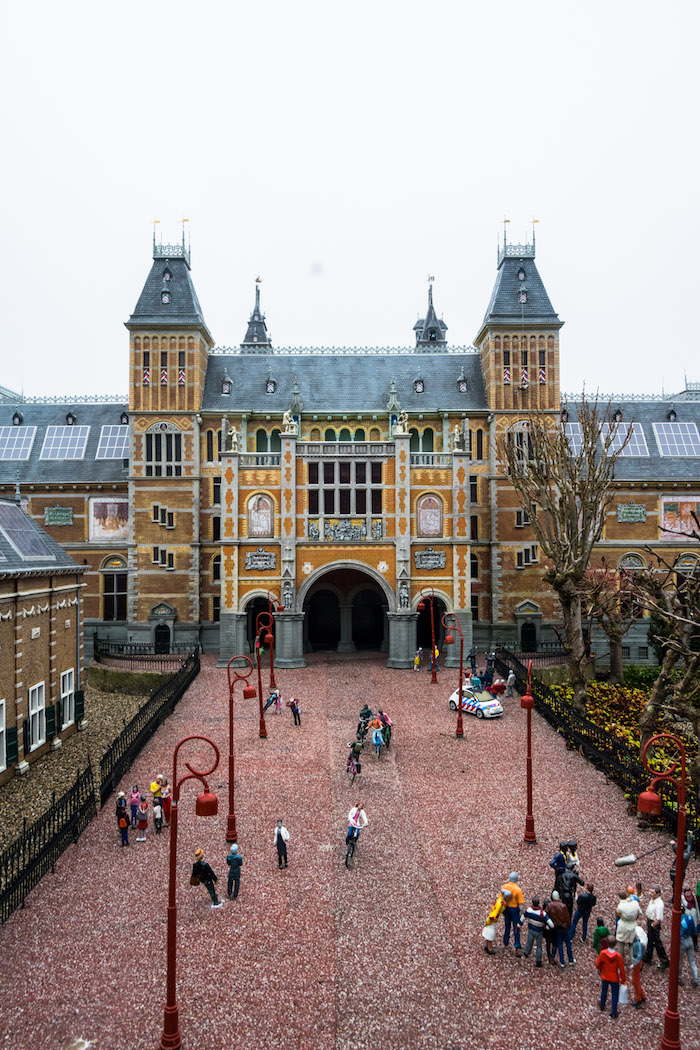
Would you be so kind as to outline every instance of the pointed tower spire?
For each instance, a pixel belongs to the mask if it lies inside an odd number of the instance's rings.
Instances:
[[[249,353],[262,353],[271,350],[271,341],[266,327],[265,316],[260,309],[260,287],[261,279],[259,276],[256,280],[255,293],[255,305],[249,321],[245,336],[241,346],[241,351]]]
[[[447,344],[445,334],[447,327],[444,321],[438,318],[433,304],[432,283],[432,277],[429,284],[428,310],[424,319],[419,319],[414,326],[417,347],[431,352],[445,348]]]

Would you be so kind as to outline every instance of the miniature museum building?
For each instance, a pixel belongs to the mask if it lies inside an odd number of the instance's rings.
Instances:
[[[298,667],[313,649],[379,649],[392,667],[410,667],[416,645],[430,646],[430,601],[418,608],[422,593],[434,596],[437,628],[445,611],[458,615],[467,645],[490,646],[498,641],[530,651],[554,636],[560,619],[553,593],[542,583],[538,548],[527,512],[520,507],[496,449],[507,432],[522,442],[528,413],[543,409],[576,441],[576,403],[559,388],[559,321],[536,268],[534,243],[500,248],[493,292],[472,346],[450,346],[430,285],[426,315],[413,326],[413,345],[397,348],[280,348],[272,345],[256,284],[254,306],[243,340],[235,347],[215,346],[195,290],[186,245],[154,245],[151,270],[129,321],[128,397],[27,399],[0,388],[0,494],[19,488],[32,516],[84,568],[85,645],[89,656],[93,636],[143,642],[166,651],[173,643],[197,643],[226,659],[251,650],[256,614],[275,602],[276,663]],[[673,398],[616,396],[611,408],[636,431],[616,468],[616,496],[594,557],[630,571],[645,562],[644,545],[660,543],[671,556],[696,557],[688,540],[690,510],[700,506],[700,388],[691,386]],[[627,657],[647,660],[646,624],[641,620],[627,634]]]
[[[23,772],[52,746],[56,747],[76,730],[83,717],[82,702],[81,590],[84,567],[79,565],[14,501],[0,499],[0,784],[11,777],[15,770]]]

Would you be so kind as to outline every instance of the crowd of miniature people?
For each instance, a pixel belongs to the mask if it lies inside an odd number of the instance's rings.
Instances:
[[[645,907],[641,883],[619,890],[618,899],[601,908],[593,884],[582,877],[577,841],[571,840],[559,842],[559,848],[550,863],[554,882],[548,898],[533,897],[526,908],[518,871],[511,872],[488,915],[482,933],[487,954],[495,953],[499,919],[503,918],[502,944],[508,949],[512,936],[515,956],[528,958],[535,950],[535,967],[542,968],[544,950],[549,964],[556,966],[557,954],[561,970],[577,964],[572,947],[578,930],[581,943],[586,945],[593,914],[597,915],[591,938],[595,961],[601,980],[600,1011],[606,1011],[608,991],[611,999],[611,1018],[618,1017],[618,1005],[627,1002],[640,1010],[647,998],[641,982],[642,968],[651,964],[656,953],[658,970],[668,970],[669,960],[662,940],[664,905],[661,886],[655,885],[651,890]],[[698,942],[700,881],[695,892],[685,885],[682,896],[680,984],[684,984],[683,965],[687,959],[693,987],[698,988],[698,971],[695,958]],[[692,843],[691,836],[685,854],[684,879]],[[524,951],[520,933],[524,930],[527,934]],[[627,990],[628,975],[631,979],[632,993]],[[670,880],[675,880],[675,859]]]

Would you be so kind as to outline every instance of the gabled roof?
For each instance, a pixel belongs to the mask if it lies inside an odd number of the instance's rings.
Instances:
[[[52,574],[81,573],[87,571],[87,566],[79,565],[65,551],[38,523],[19,507],[17,503],[10,500],[0,499],[0,576],[44,572]]]
[[[206,327],[201,308],[191,277],[187,258],[183,256],[171,258],[162,255],[159,248],[154,253],[153,264],[133,313],[126,324],[127,328],[148,326],[169,327],[173,326]],[[168,293],[170,299],[167,303],[163,301],[163,292]]]
[[[245,336],[241,346],[242,352],[258,352],[266,347],[271,347],[271,342],[266,328],[265,315],[261,312],[260,303],[260,288],[258,280],[255,291],[255,306],[250,318]]]
[[[521,258],[508,256],[501,259],[491,298],[477,339],[481,337],[483,330],[486,326],[501,325],[509,326],[524,323],[528,325],[538,324],[550,327],[560,328],[563,324],[554,311],[535,263],[534,256]],[[526,302],[520,302],[520,291],[523,286],[527,296]],[[524,273],[524,280],[519,279],[519,272]]]
[[[329,413],[351,413],[387,415],[387,405],[392,377],[396,380],[397,396],[402,408],[410,413],[487,411],[488,407],[479,355],[473,352],[440,352],[417,355],[408,347],[405,354],[383,354],[381,349],[371,353],[306,353],[263,354],[254,363],[244,354],[209,354],[202,412],[231,413],[242,411],[280,415],[288,409],[296,380],[305,418],[317,413],[324,420]],[[231,395],[221,394],[225,371],[234,383]],[[459,393],[458,384],[462,368],[467,382],[467,393]],[[274,393],[266,394],[266,382],[269,377],[275,380]],[[413,384],[418,377],[424,381],[424,392],[417,393]]]

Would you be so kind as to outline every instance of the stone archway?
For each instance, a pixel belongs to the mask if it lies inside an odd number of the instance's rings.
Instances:
[[[304,611],[304,651],[328,649],[340,652],[351,652],[361,649],[382,651],[387,648],[388,633],[386,625],[386,611],[393,607],[395,599],[386,581],[373,571],[357,562],[332,564],[304,583],[299,592],[298,600]]]

